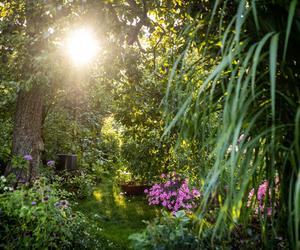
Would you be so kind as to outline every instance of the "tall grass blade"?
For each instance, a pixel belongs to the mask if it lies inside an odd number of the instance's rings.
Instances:
[[[287,24],[286,33],[284,46],[283,59],[284,60],[286,59],[286,55],[287,51],[289,38],[292,26],[293,21],[296,8],[298,1],[299,0],[292,0],[290,3],[288,15],[288,19]]]
[[[277,58],[278,42],[279,38],[279,34],[275,34],[272,38],[271,40],[270,49],[270,74],[271,92],[271,100],[272,112],[272,116],[273,124],[275,121],[275,111],[276,97],[275,93],[276,89],[276,74]]]

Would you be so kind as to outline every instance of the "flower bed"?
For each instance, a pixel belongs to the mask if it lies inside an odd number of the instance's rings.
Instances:
[[[199,190],[194,187],[190,188],[188,184],[188,179],[183,178],[183,177],[175,172],[170,173],[172,174],[165,174],[161,175],[162,182],[154,184],[149,190],[146,188],[144,192],[148,194],[149,205],[160,205],[171,211],[175,212],[182,209],[188,211],[196,207],[196,201],[200,196]]]

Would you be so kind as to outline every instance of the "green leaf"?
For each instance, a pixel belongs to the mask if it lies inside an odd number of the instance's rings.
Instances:
[[[276,82],[276,74],[277,58],[278,42],[279,38],[279,34],[277,33],[272,37],[270,47],[270,73],[271,91],[271,98],[272,114],[273,122],[275,119],[275,105],[276,99],[275,101]]]
[[[292,0],[289,7],[288,20],[286,32],[285,42],[284,45],[283,60],[285,60],[286,56],[286,55],[288,44],[290,34],[292,25],[295,12],[297,3],[298,3],[298,0]]]

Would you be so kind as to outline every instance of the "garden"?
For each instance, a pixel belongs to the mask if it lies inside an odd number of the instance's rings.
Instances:
[[[0,249],[129,249],[144,250],[263,249],[300,249],[300,49],[300,6],[298,0],[275,1],[181,0],[0,0]]]

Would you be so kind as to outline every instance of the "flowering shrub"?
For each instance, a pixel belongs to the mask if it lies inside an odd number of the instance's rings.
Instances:
[[[164,174],[161,177],[162,183],[155,184],[148,190],[147,188],[144,192],[148,194],[148,200],[150,205],[161,205],[171,211],[175,212],[182,209],[189,211],[196,206],[195,200],[200,197],[200,192],[195,188],[190,189],[188,185],[188,180],[183,178],[177,173],[173,172],[174,173],[168,175]]]
[[[276,206],[272,202],[271,195],[271,190],[269,187],[269,182],[265,179],[263,182],[258,188],[256,195],[255,196],[255,192],[254,188],[252,188],[248,195],[247,207],[251,207],[253,205],[255,213],[256,215],[260,214],[264,215],[266,213],[267,216],[271,216],[273,211],[272,209]],[[279,183],[278,179],[276,179],[275,184],[276,184],[275,191],[276,192],[278,191],[278,187]]]
[[[14,190],[10,187],[9,186],[7,182],[7,178],[6,180],[5,176],[0,176],[0,193],[11,191],[12,191]]]
[[[12,192],[6,192],[0,195],[0,249],[75,249],[93,249],[96,245],[96,239],[92,238],[85,232],[89,224],[81,213],[73,211],[67,200],[64,200],[66,193],[61,191],[55,184],[47,184],[43,179],[35,182],[31,188],[23,187]]]

